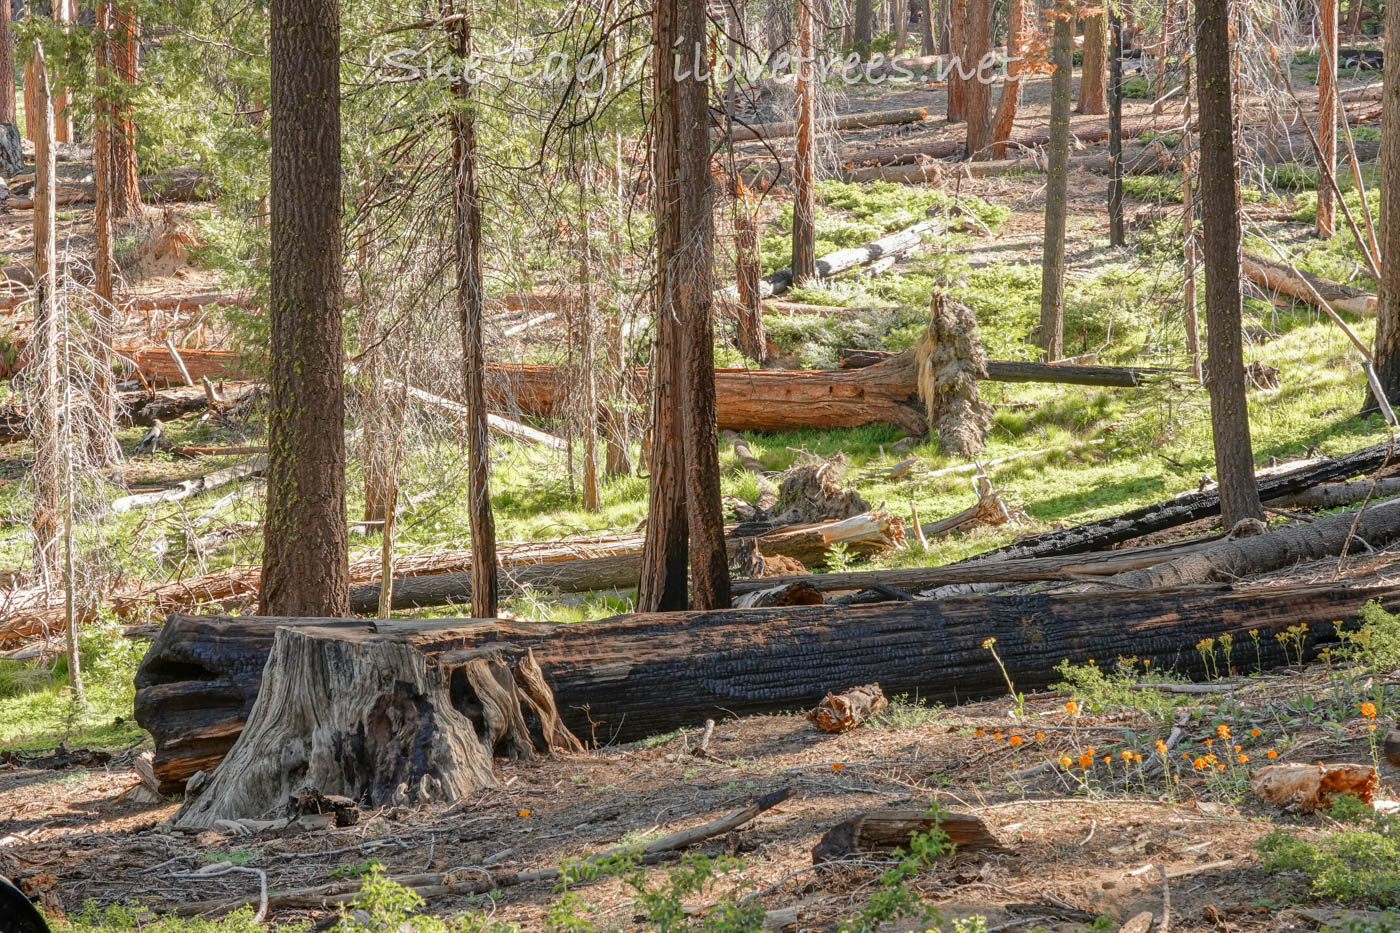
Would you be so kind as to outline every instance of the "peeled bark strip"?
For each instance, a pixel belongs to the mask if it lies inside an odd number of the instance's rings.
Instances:
[[[1371,504],[1359,513],[1355,510],[1320,517],[1309,523],[1273,529],[1261,535],[1221,541],[1211,547],[1158,566],[1106,578],[1106,583],[1126,587],[1167,587],[1236,579],[1289,566],[1304,561],[1340,555],[1349,542],[1353,549],[1380,548],[1400,538],[1400,500]]]
[[[891,110],[851,114],[837,117],[825,123],[824,127],[833,130],[863,129],[881,126],[906,124],[920,122],[927,118],[927,110],[923,106]],[[799,125],[796,121],[746,125],[736,124],[733,130],[733,142],[767,140],[797,135]]]
[[[1004,851],[1003,847],[978,816],[953,812],[942,812],[934,816],[923,810],[911,809],[876,809],[856,816],[827,831],[812,852],[813,864],[873,852],[888,852],[896,848],[907,848],[912,836],[928,832],[935,827],[941,830],[959,853]]]
[[[494,647],[533,651],[556,699],[563,721],[574,733],[606,735],[623,742],[725,715],[811,708],[830,685],[879,682],[889,694],[913,693],[938,703],[1005,694],[1003,674],[981,643],[995,636],[999,653],[1020,690],[1039,689],[1056,680],[1059,661],[1136,655],[1160,669],[1198,678],[1206,674],[1193,645],[1202,638],[1259,630],[1262,666],[1286,664],[1283,648],[1271,634],[1305,622],[1320,635],[1308,648],[1322,647],[1335,620],[1350,618],[1373,598],[1391,610],[1400,607],[1400,587],[1345,588],[1325,585],[1002,596],[965,596],[864,606],[816,606],[633,615],[566,625],[470,620],[393,622],[172,616],[150,648],[137,674],[136,720],[155,737],[154,770],[167,788],[216,763],[237,738],[260,687],[263,668],[278,627],[340,629],[353,639],[393,632],[427,654]]]
[[[452,670],[435,664],[411,646],[384,641],[349,641],[311,629],[284,628],[277,632],[261,680],[261,692],[238,739],[198,796],[186,801],[172,821],[179,827],[207,828],[222,819],[259,818],[308,789],[383,806],[395,803],[451,802],[494,784],[490,749],[467,717],[453,707]]]
[[[1376,315],[1377,295],[1301,271],[1298,276],[1285,264],[1273,261],[1245,251],[1242,255],[1241,271],[1246,278],[1261,290],[1283,294],[1300,301],[1315,305],[1317,300],[1307,283],[1335,310],[1366,316]],[[1306,279],[1307,284],[1300,279],[1299,275]]]
[[[1218,489],[1181,496],[1114,516],[1024,539],[1014,544],[971,558],[976,561],[1039,557],[1102,550],[1127,540],[1221,514]],[[1299,470],[1260,478],[1257,482],[1258,496],[1265,501],[1293,494],[1320,484],[1342,480],[1378,469],[1390,460],[1392,451],[1389,443],[1382,443]]]

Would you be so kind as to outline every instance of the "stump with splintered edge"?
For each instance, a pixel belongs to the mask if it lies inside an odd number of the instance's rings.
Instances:
[[[918,392],[925,404],[930,431],[938,433],[945,451],[969,457],[982,450],[991,422],[992,408],[980,399],[977,382],[988,377],[986,356],[977,334],[975,315],[970,306],[936,292],[932,297],[930,324],[915,350]]]
[[[542,748],[582,748],[560,722],[542,675],[528,652],[513,668],[504,658],[511,646],[491,646],[442,652],[433,658],[404,638],[350,638],[345,628],[278,628],[262,676],[262,686],[241,735],[200,793],[185,802],[173,820],[180,827],[207,827],[222,819],[259,818],[306,792],[341,796],[373,806],[401,803],[449,802],[496,784],[491,770],[493,751],[515,758],[534,757],[536,736]]]

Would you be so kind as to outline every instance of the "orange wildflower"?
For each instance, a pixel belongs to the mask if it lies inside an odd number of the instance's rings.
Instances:
[[[1203,770],[1206,766],[1206,762],[1204,758],[1199,757],[1194,759],[1193,766],[1196,770]]]
[[[993,733],[993,738],[997,740],[1001,740],[1003,738],[1003,734],[999,731]]]
[[[1112,761],[1112,756],[1108,754],[1103,755],[1103,761],[1106,765],[1110,765]]]
[[[1242,753],[1238,755],[1238,762],[1241,764],[1245,764],[1249,762],[1249,756]]]
[[[1132,760],[1134,753],[1128,749],[1122,750],[1121,757],[1124,761]]]
[[[840,762],[832,763],[831,768],[834,771],[840,771],[844,769],[844,764]]]
[[[1092,766],[1093,760],[1092,755],[1085,753],[1080,755],[1078,761],[1079,765],[1082,770],[1087,770]]]
[[[1072,716],[1077,716],[1079,713],[1079,706],[1075,700],[1070,700],[1065,703],[1065,708],[1068,714]]]
[[[1071,759],[1067,756],[1062,755],[1059,760],[1061,766],[1067,769],[1071,767],[1072,763]]]
[[[975,731],[975,736],[981,736],[985,734],[984,728],[978,727]]]
[[[1256,727],[1252,729],[1250,733],[1251,737],[1258,738],[1261,734],[1261,730]]]
[[[519,810],[517,816],[522,819],[528,819],[531,815],[531,810],[527,808]]]
[[[1213,739],[1208,738],[1204,740],[1204,744],[1208,747],[1213,744]]]
[[[1042,731],[1037,731],[1034,735],[1035,740],[1037,743],[1042,742],[1045,738],[1045,733]]]
[[[1377,715],[1377,708],[1373,702],[1367,701],[1361,705],[1360,709],[1361,715],[1369,719],[1374,720]]]
[[[1227,739],[1231,737],[1231,732],[1228,725],[1224,724],[1221,724],[1216,727],[1216,733],[1223,739]]]
[[[1155,744],[1156,752],[1165,756],[1168,751],[1165,741],[1158,739]]]
[[[1012,747],[1017,747],[1023,744],[1023,738],[1018,735],[1013,735],[1008,740],[1008,744]]]
[[[1270,759],[1276,759],[1278,756],[1278,752],[1274,749],[1270,749],[1267,753],[1266,757]]]

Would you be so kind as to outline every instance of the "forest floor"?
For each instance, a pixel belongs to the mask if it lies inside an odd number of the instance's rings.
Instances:
[[[0,740],[31,755],[60,743],[105,749],[110,761],[51,771],[16,756],[0,772],[0,874],[29,878],[48,906],[82,929],[152,928],[148,914],[199,898],[257,898],[255,873],[189,880],[173,874],[225,861],[265,872],[273,892],[361,877],[376,861],[390,874],[542,867],[706,821],[761,794],[791,786],[794,798],[700,850],[739,859],[686,888],[666,864],[571,885],[507,887],[491,896],[433,898],[432,912],[473,911],[529,929],[628,929],[657,924],[639,916],[668,904],[702,912],[746,895],[767,910],[799,908],[799,929],[825,929],[868,908],[872,895],[894,890],[888,857],[863,857],[813,870],[809,851],[828,828],[869,807],[939,805],[980,815],[1008,851],[942,862],[904,885],[951,918],[981,915],[992,929],[1105,929],[1170,900],[1172,930],[1373,929],[1392,922],[1373,913],[1351,918],[1334,907],[1400,906],[1400,833],[1389,822],[1340,828],[1336,816],[1284,814],[1251,798],[1247,772],[1275,750],[1279,761],[1378,761],[1385,796],[1395,796],[1397,773],[1379,757],[1363,702],[1394,718],[1399,660],[1318,664],[1285,673],[1254,672],[1247,645],[1237,645],[1214,694],[1129,690],[1132,667],[1068,671],[1063,692],[935,709],[902,697],[876,722],[840,737],[821,734],[798,714],[721,721],[707,756],[690,755],[700,728],[641,742],[547,762],[498,762],[499,785],[457,812],[388,810],[366,815],[355,827],[296,836],[190,836],[167,829],[176,801],[140,805],[121,795],[136,782],[130,763],[150,740],[131,721],[131,673],[145,646],[106,617],[87,636],[90,707],[81,713],[68,700],[62,660],[0,661]],[[948,234],[879,276],[854,274],[789,297],[832,306],[889,308],[861,317],[767,315],[765,323],[786,365],[831,368],[841,347],[907,349],[925,328],[930,291],[940,288],[973,305],[990,357],[1029,360],[1039,304],[1044,175],[1031,170],[926,188],[824,181],[818,252],[865,242],[937,209],[966,208],[985,226]],[[987,471],[995,486],[1028,513],[1023,525],[990,527],[874,558],[869,567],[940,564],[1004,544],[1021,534],[1122,511],[1193,488],[1213,470],[1206,392],[1185,373],[1130,390],[985,382],[983,394],[997,409],[984,458],[1024,455]],[[1103,176],[1077,171],[1071,181],[1065,352],[1112,363],[1188,367],[1181,313],[1180,186],[1169,178],[1129,179],[1130,247],[1107,246]],[[1251,293],[1246,304],[1247,359],[1279,368],[1280,386],[1249,393],[1256,463],[1347,452],[1390,436],[1378,418],[1357,418],[1365,390],[1360,355],[1320,311]],[[966,476],[929,475],[964,462],[930,440],[882,427],[746,435],[766,471],[776,475],[803,457],[843,458],[845,482],[900,514],[912,503],[926,520],[956,513],[976,501]],[[496,449],[494,504],[503,540],[538,541],[585,533],[632,531],[646,515],[644,475],[608,480],[600,513],[583,510],[562,459],[505,442]],[[211,509],[216,527],[258,521],[260,495],[217,495],[103,522],[111,586],[145,584],[258,562],[257,535],[193,558],[183,546],[192,514]],[[459,489],[466,466],[449,431],[410,461],[405,492],[415,503],[400,525],[400,552],[430,552],[466,541],[467,516]],[[1371,289],[1345,232],[1325,244],[1309,237],[1309,170],[1274,168],[1245,181],[1254,204],[1274,210],[1261,225],[1309,270]],[[513,597],[505,608],[517,616],[571,622],[631,609],[629,591],[563,596],[541,589]],[[229,346],[233,336],[216,318],[183,312],[132,322],[132,338]],[[238,461],[236,457],[183,461],[164,454],[129,458],[121,482],[148,489]],[[256,444],[260,424],[204,421],[168,425],[174,443]],[[0,448],[0,516],[24,514],[26,444]],[[194,265],[132,280],[150,294],[218,291],[222,281]],[[941,88],[854,92],[844,110],[943,105]],[[533,327],[528,344],[493,337],[504,359],[557,360],[563,327]],[[774,198],[765,210],[764,267],[783,266],[791,213]],[[872,145],[956,136],[936,118],[919,127],[851,134]],[[1178,721],[1188,734],[1161,775],[1147,775],[1123,751],[1151,759]],[[752,503],[757,482],[725,448],[723,493]],[[1019,130],[1048,126],[1046,81],[1030,79]],[[21,260],[30,213],[0,215],[0,251]],[[17,517],[0,532],[0,566],[23,566],[27,540]],[[1342,580],[1394,581],[1390,554],[1351,565]],[[1242,748],[1196,768],[1224,725]],[[128,256],[168,224],[163,216],[127,233]],[[79,243],[91,213],[76,205],[60,218]],[[321,922],[329,912],[286,908],[277,922]],[[1331,564],[1295,568],[1293,579],[1335,580]],[[352,558],[378,553],[378,535],[355,535]],[[919,466],[897,481],[884,474],[907,456]],[[358,464],[352,465],[350,514],[360,510]],[[719,346],[723,365],[746,365],[726,343]],[[1311,861],[1288,841],[1317,843]],[[1369,342],[1373,321],[1349,322]],[[103,909],[123,902],[145,905],[124,913]],[[129,451],[144,429],[121,433]],[[223,930],[253,929],[246,916]]]

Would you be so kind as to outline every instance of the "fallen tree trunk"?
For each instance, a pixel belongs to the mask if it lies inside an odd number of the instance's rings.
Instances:
[[[137,673],[136,719],[155,739],[154,769],[166,789],[177,789],[195,770],[212,768],[233,745],[259,691],[262,673],[278,627],[312,626],[363,634],[414,630],[415,647],[429,655],[468,650],[533,651],[554,693],[565,725],[577,734],[626,741],[728,715],[812,708],[829,690],[878,681],[889,694],[910,693],[934,702],[957,702],[1005,693],[1003,673],[982,642],[994,636],[1001,659],[1019,689],[1034,690],[1056,681],[1059,661],[1126,656],[1152,661],[1152,668],[1193,678],[1206,674],[1193,645],[1202,638],[1260,630],[1260,663],[1265,667],[1287,663],[1281,644],[1267,634],[1307,622],[1319,636],[1307,642],[1310,651],[1326,643],[1331,621],[1350,618],[1373,598],[1390,609],[1400,608],[1400,587],[1347,588],[1329,585],[1231,589],[1227,587],[1061,595],[975,596],[854,607],[814,606],[631,615],[569,625],[473,620],[363,621],[172,616],[152,644]]]
[[[1400,495],[1400,477],[1390,477],[1374,482],[1367,480],[1320,485],[1288,496],[1267,500],[1267,506],[1280,509],[1321,509],[1334,508],[1357,503],[1369,498],[1378,500]]]
[[[987,361],[986,366],[989,380],[1007,382],[1037,382],[1117,387],[1137,387],[1156,377],[1172,374],[1175,370],[1152,367],[1122,367],[1015,361]],[[844,348],[839,352],[839,364],[842,369],[860,369],[905,356],[891,351]]]
[[[171,488],[152,492],[129,495],[114,500],[111,505],[112,512],[121,512],[152,507],[180,500],[227,485],[238,480],[259,475],[267,469],[267,456],[258,456],[246,462],[186,480]]]
[[[1208,547],[1159,565],[1106,578],[1103,583],[1115,586],[1141,588],[1182,586],[1213,581],[1227,581],[1286,567],[1305,561],[1342,555],[1344,549],[1378,549],[1400,538],[1400,500],[1372,504],[1363,510],[1353,510],[1317,518],[1311,522],[1270,530],[1260,535],[1220,541]]]
[[[844,169],[841,174],[843,180],[853,182],[883,181],[906,184],[937,183],[947,179],[988,177],[1017,172],[1045,172],[1047,167],[1043,159],[1037,154],[1030,157],[968,162],[927,158],[898,164],[876,164]],[[1158,175],[1179,167],[1172,153],[1158,142],[1124,149],[1123,170],[1125,175]],[[1112,164],[1109,154],[1090,152],[1071,156],[1069,169],[1108,174]]]
[[[924,106],[900,109],[843,115],[824,122],[821,129],[838,130],[862,129],[880,126],[915,123],[925,120],[928,112]],[[797,135],[797,122],[789,121],[773,123],[745,125],[735,123],[731,139],[735,142],[781,138]]]
[[[515,440],[540,446],[559,452],[566,452],[569,446],[563,439],[493,413],[487,413],[488,428],[498,434]],[[403,390],[413,399],[466,420],[470,415],[470,410],[465,406],[451,400],[393,380],[385,380],[386,384]]]
[[[179,348],[179,354],[193,382],[197,384],[207,377],[213,380],[245,381],[256,377],[256,370],[238,351]],[[153,346],[131,347],[113,347],[118,358],[130,361],[145,380],[153,386],[168,385],[184,386],[185,381],[179,366],[165,347]]]
[[[216,193],[207,174],[198,169],[178,169],[164,174],[143,176],[138,183],[143,202],[192,202],[212,200]],[[93,202],[95,195],[95,183],[83,181],[67,181],[62,184],[57,193],[57,204]],[[28,196],[11,196],[8,200],[9,209],[33,209],[33,198]]]
[[[960,155],[965,147],[960,140],[944,139],[915,145],[864,150],[845,154],[842,161],[847,170],[868,166],[908,165],[924,159],[943,159]],[[1107,123],[1085,125],[1071,128],[1071,137],[1082,143],[1100,142],[1108,139],[1109,129]],[[1050,141],[1049,131],[1042,131],[1013,138],[1009,144],[1012,148],[1033,148],[1049,146]],[[1141,121],[1123,126],[1123,138],[1133,138],[1144,132],[1160,128],[1155,121]]]
[[[1220,501],[1218,490],[1190,493],[1114,516],[1027,538],[1012,544],[971,558],[965,563],[1074,554],[1103,550],[1134,538],[1219,515]],[[1391,460],[1392,450],[1390,443],[1382,443],[1302,469],[1258,479],[1257,484],[1261,500],[1267,501],[1294,494],[1323,483],[1339,481],[1380,468]]]
[[[726,540],[731,555],[743,541],[754,539],[763,554],[791,557],[810,567],[824,564],[831,546],[842,543],[858,554],[878,553],[901,545],[904,539],[903,522],[887,513],[875,512],[840,521],[776,528],[759,535],[745,534],[743,527],[731,528]],[[641,567],[642,543],[639,535],[634,547],[605,556],[509,566],[502,560],[501,579],[506,592],[538,586],[566,593],[636,586]],[[395,580],[391,592],[393,609],[419,608],[468,602],[471,597],[471,574],[469,569],[462,572],[412,576]],[[350,610],[358,614],[377,611],[381,586],[377,582],[351,589]]]
[[[1335,310],[1372,317],[1376,312],[1378,297],[1374,294],[1326,279],[1300,270],[1297,275],[1285,264],[1272,261],[1248,252],[1242,252],[1241,273],[1259,288],[1267,292],[1283,294],[1308,304],[1316,305],[1317,300],[1309,286]]]
[[[903,256],[922,245],[924,235],[943,230],[946,225],[941,219],[927,219],[864,245],[836,251],[816,259],[816,278],[825,279],[854,268],[872,263],[882,258]],[[760,297],[767,298],[785,291],[793,284],[793,275],[790,267],[765,276],[760,282]]]

